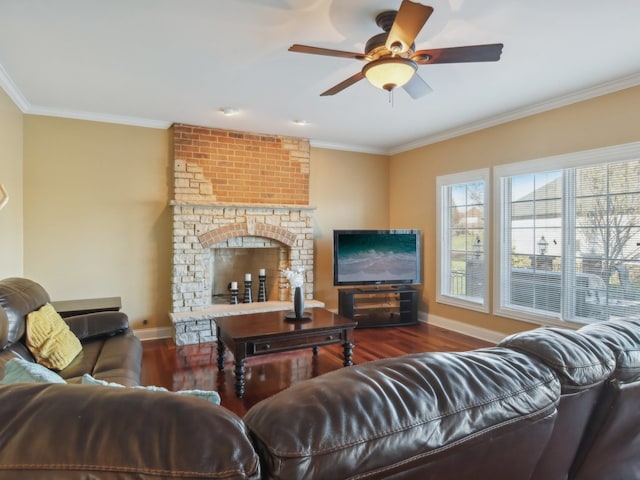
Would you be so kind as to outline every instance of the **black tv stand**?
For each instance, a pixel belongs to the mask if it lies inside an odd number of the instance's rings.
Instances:
[[[417,292],[414,288],[404,285],[381,285],[377,286],[359,287],[339,290],[339,314],[357,321],[359,327],[375,327],[408,325],[417,324]]]
[[[356,289],[358,292],[363,293],[389,292],[390,291],[401,291],[412,290],[411,286],[403,285],[375,285],[377,286],[357,287]]]

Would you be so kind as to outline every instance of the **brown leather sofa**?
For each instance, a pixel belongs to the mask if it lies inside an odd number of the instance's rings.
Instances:
[[[640,480],[638,395],[640,391],[640,321],[608,321],[576,331],[561,329],[538,329],[508,337],[496,347],[458,353],[422,353],[366,363],[342,369],[297,384],[253,406],[242,419],[222,407],[174,394],[84,385],[42,384],[5,385],[0,387],[0,479],[194,479],[338,479],[575,480]]]
[[[98,379],[130,386],[140,385],[142,349],[141,343],[129,327],[127,314],[120,312],[101,312],[69,317],[65,319],[70,328],[82,343],[82,351],[68,366],[58,373],[69,383],[79,383],[84,374],[89,374]],[[37,310],[50,301],[49,295],[41,285],[31,280],[23,278],[9,278],[0,281],[0,376],[6,363],[16,356],[35,363],[34,358],[25,343],[26,317],[29,313]]]

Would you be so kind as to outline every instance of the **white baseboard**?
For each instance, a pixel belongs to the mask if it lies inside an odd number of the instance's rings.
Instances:
[[[474,326],[466,323],[457,321],[431,314],[420,312],[419,315],[419,321],[426,323],[459,333],[495,344],[499,343],[506,335],[502,333],[479,327]]]
[[[161,327],[157,328],[135,329],[134,330],[135,335],[142,341],[169,338],[173,338],[173,327]]]

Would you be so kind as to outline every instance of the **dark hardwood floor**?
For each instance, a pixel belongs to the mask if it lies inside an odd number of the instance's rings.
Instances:
[[[215,390],[220,393],[222,405],[240,416],[244,415],[249,408],[259,401],[287,388],[291,385],[342,367],[342,348],[339,344],[321,347],[316,357],[310,349],[251,358],[246,361],[246,389],[244,399],[236,398],[234,391],[233,358],[227,351],[225,372],[219,373],[217,369],[217,343],[181,346],[176,346],[171,339],[144,341],[143,348],[142,381],[143,385],[157,385],[173,390],[196,389]],[[487,346],[492,344],[423,323],[415,326],[357,329],[355,333],[354,363],[358,364],[377,359],[428,351],[461,351]]]

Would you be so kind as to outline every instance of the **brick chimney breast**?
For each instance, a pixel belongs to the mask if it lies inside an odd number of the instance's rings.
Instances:
[[[174,200],[197,203],[199,197],[202,203],[214,202],[282,205],[308,205],[309,195],[310,145],[307,139],[231,131],[180,124],[173,124],[173,132],[175,165],[174,170]]]

